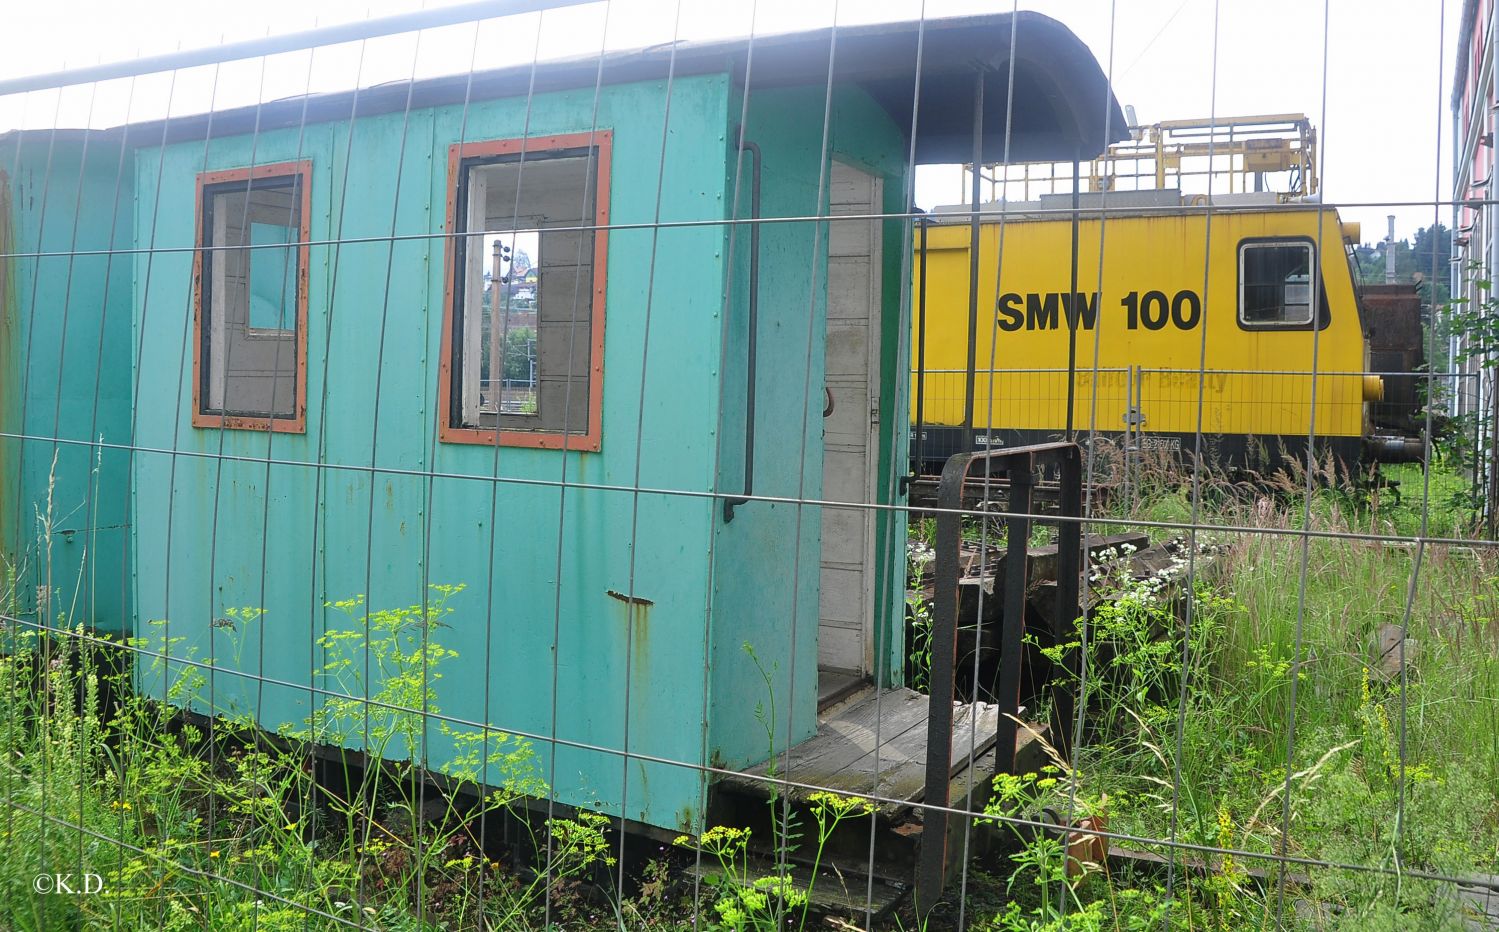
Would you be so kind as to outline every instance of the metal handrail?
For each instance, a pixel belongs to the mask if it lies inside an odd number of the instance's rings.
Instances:
[[[1001,633],[1000,677],[997,692],[999,712],[995,741],[996,766],[1013,773],[1018,734],[1017,727],[1030,530],[1035,516],[1029,513],[1038,466],[1060,466],[1059,518],[1079,518],[1082,511],[1082,449],[1073,442],[1055,442],[957,454],[949,458],[941,475],[935,546],[935,572],[931,643],[926,779],[923,802],[941,807],[927,811],[917,869],[917,902],[923,911],[939,900],[947,875],[954,696],[959,598],[962,493],[974,463],[983,463],[985,476],[993,475],[995,463],[1004,462],[1008,480],[1006,575]],[[1058,521],[1057,598],[1054,624],[1071,625],[1078,616],[1081,563],[1081,522],[1074,520]],[[1066,753],[1066,723],[1072,720],[1074,697],[1059,694],[1054,701],[1052,742]],[[1064,664],[1076,674],[1076,651],[1064,654]],[[1058,633],[1058,645],[1073,640]],[[963,808],[972,810],[971,799]]]
[[[723,519],[725,523],[732,521],[737,506],[747,503],[753,494],[753,481],[755,442],[757,347],[758,325],[758,287],[760,224],[752,224],[750,228],[750,245],[748,303],[748,322],[746,404],[745,412],[746,424],[744,479],[742,496],[725,498],[723,504]],[[751,182],[751,219],[759,218],[761,210],[761,176],[762,154],[759,146],[751,140],[741,140],[740,155],[745,151],[751,152],[752,163]]]

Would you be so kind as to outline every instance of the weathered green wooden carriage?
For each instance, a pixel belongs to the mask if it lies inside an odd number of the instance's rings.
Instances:
[[[211,661],[215,707],[249,710],[266,729],[299,725],[356,682],[327,677],[321,636],[353,624],[333,603],[362,597],[372,609],[424,604],[437,586],[465,586],[426,637],[458,653],[441,661],[424,759],[439,763],[452,752],[448,725],[485,722],[532,739],[555,798],[668,829],[699,830],[715,772],[752,766],[779,750],[817,731],[819,700],[843,682],[899,683],[902,668],[906,514],[904,504],[910,165],[935,162],[1091,156],[1124,126],[1094,59],[1067,29],[1043,16],[1023,15],[851,28],[654,50],[290,100],[103,131],[28,131],[0,138],[4,231],[0,532],[21,574],[21,618],[167,640],[174,667]],[[138,662],[141,688],[161,691],[160,666],[149,651]],[[523,344],[527,366],[519,378],[502,361]]]

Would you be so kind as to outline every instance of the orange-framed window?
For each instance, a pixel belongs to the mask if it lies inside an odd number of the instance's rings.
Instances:
[[[194,382],[192,423],[197,427],[305,432],[310,193],[311,163],[303,161],[201,173],[197,178],[197,246],[194,265]]]
[[[585,133],[455,144],[449,151],[445,314],[439,395],[440,438],[445,441],[592,451],[600,449],[611,136],[608,129]]]

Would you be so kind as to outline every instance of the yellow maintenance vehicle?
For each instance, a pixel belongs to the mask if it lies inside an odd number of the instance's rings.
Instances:
[[[913,284],[913,458],[918,469],[933,472],[951,453],[1097,433],[1117,437],[1131,450],[1197,451],[1217,463],[1265,467],[1305,452],[1309,438],[1347,465],[1420,456],[1420,438],[1377,425],[1373,404],[1383,398],[1387,374],[1371,370],[1369,327],[1348,248],[1359,241],[1359,228],[1318,202],[1314,129],[1303,115],[1287,114],[1227,119],[1164,122],[1141,128],[1090,164],[982,166],[977,182],[965,168],[965,187],[974,192],[988,184],[992,199],[935,209],[918,223]],[[1418,301],[1399,304],[1406,315],[1418,314]],[[1411,424],[1410,411],[1394,419]]]

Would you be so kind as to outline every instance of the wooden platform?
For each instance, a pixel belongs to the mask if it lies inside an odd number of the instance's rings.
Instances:
[[[1499,875],[1475,875],[1458,884],[1455,890],[1462,913],[1465,928],[1479,932],[1491,932],[1499,929]]]
[[[868,681],[864,678],[853,674],[819,669],[818,674],[818,712],[820,716],[831,707],[842,703],[855,694],[869,689]]]
[[[902,801],[880,806],[881,816],[896,818],[922,799],[926,779],[929,697],[903,687],[876,693],[871,689],[864,695],[833,707],[820,721],[817,733],[777,759],[724,779],[723,787],[756,795],[767,794],[766,777],[777,777],[849,795],[874,795]],[[998,719],[997,707],[986,703],[968,704],[955,703],[951,778],[969,769],[970,751],[980,759],[993,746]],[[790,796],[795,800],[804,798],[810,792],[792,786]],[[980,780],[992,776],[993,756],[988,755],[988,774],[976,775]]]

